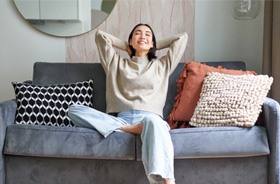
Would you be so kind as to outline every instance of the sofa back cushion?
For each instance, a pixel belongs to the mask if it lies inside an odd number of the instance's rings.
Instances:
[[[105,83],[106,80],[104,71],[100,63],[59,63],[39,62],[35,62],[33,69],[33,84],[40,85],[66,84],[73,83],[93,79],[93,108],[105,112],[106,108],[106,104],[105,91],[106,88]]]
[[[33,84],[40,85],[61,84],[65,84],[83,81],[93,79],[93,108],[105,112],[106,110],[106,98],[105,94],[106,86],[106,80],[104,71],[100,63],[61,63],[39,62],[35,62],[33,69]],[[163,112],[164,119],[168,119],[167,118],[171,111],[175,102],[175,98],[177,94],[177,80],[180,76],[183,70],[185,63],[179,63],[179,64],[172,74],[169,79],[169,84],[167,97],[165,105]],[[206,62],[207,65],[216,67],[219,66],[230,69],[238,69],[245,70],[246,68],[245,63],[241,61],[226,61],[224,62]]]

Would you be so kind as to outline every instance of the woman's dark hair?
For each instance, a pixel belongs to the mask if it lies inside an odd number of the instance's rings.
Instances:
[[[156,44],[156,38],[154,33],[151,27],[147,24],[139,23],[141,24],[137,24],[132,30],[130,34],[128,40],[128,44],[132,38],[133,34],[133,33],[138,26],[146,26],[150,29],[152,33],[153,46],[154,47],[150,49],[148,53],[148,60],[151,61],[152,59],[156,59],[158,57],[155,54],[157,49]],[[130,58],[131,56],[131,59],[134,55],[135,57],[135,52],[136,52],[134,48],[130,45],[129,45],[131,52]]]

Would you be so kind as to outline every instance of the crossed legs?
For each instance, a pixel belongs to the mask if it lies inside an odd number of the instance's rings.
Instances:
[[[142,122],[130,125],[123,120],[98,111],[88,107],[80,105],[74,105],[69,108],[68,114],[71,119],[77,126],[90,128],[94,128],[106,137],[115,130],[119,129],[125,132],[141,135],[142,143],[142,160],[150,183],[154,183],[175,184],[173,172],[174,169],[173,166],[174,157],[173,152],[173,146],[170,135],[168,127],[166,126],[166,122],[162,120],[162,118],[152,113],[144,116],[144,118],[138,119]],[[161,176],[158,181],[155,176],[162,173],[162,178]],[[159,159],[164,157],[166,161]]]

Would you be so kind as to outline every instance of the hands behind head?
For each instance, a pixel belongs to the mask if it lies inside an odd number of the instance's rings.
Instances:
[[[132,53],[132,52],[130,48],[129,44],[127,44],[126,51],[127,52],[130,57]]]

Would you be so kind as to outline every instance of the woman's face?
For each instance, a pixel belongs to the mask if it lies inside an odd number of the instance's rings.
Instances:
[[[136,50],[136,56],[141,56],[147,54],[150,49],[151,48],[153,47],[153,43],[152,36],[153,38],[152,32],[149,27],[145,26],[146,25],[142,25],[137,27],[136,28],[133,33],[132,37],[129,44]]]

